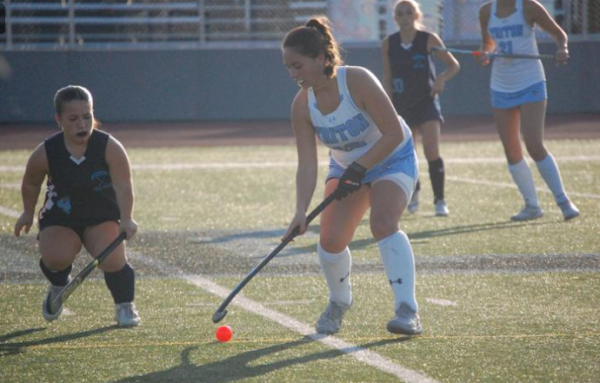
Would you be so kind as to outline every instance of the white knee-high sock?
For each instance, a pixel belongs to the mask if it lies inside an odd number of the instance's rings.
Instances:
[[[347,246],[342,252],[336,254],[327,252],[323,250],[319,242],[317,246],[321,267],[323,271],[329,288],[330,296],[330,300],[340,303],[351,304],[352,300],[352,296],[350,279],[351,269],[351,254]]]
[[[531,170],[526,160],[522,159],[523,160],[515,164],[509,164],[508,167],[513,179],[517,186],[525,201],[526,205],[535,206],[539,206],[539,203]]]
[[[553,156],[549,152],[548,155],[542,160],[536,163],[538,169],[541,175],[549,188],[552,192],[554,196],[556,203],[561,203],[567,201],[568,197],[564,189],[559,169],[557,165]]]
[[[394,310],[398,308],[403,301],[416,312],[418,309],[415,293],[415,267],[413,251],[408,238],[404,232],[399,231],[383,239],[378,242],[380,253],[387,277],[392,289],[395,300]]]

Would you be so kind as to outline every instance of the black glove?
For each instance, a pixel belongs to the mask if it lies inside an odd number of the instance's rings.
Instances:
[[[367,169],[361,165],[353,161],[348,167],[342,175],[339,181],[339,183],[335,191],[335,198],[339,201],[346,197],[349,194],[357,190],[361,187],[363,179],[367,171]]]

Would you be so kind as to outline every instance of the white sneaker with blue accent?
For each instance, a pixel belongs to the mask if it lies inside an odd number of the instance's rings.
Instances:
[[[580,214],[579,210],[577,208],[571,201],[568,200],[566,201],[558,204],[563,214],[565,222],[566,221],[567,221],[574,218],[579,216]]]
[[[411,213],[416,213],[419,207],[419,191],[415,190],[412,195],[411,199],[407,207],[408,212]]]
[[[317,333],[321,334],[325,334],[329,335],[337,333],[340,329],[344,315],[349,309],[353,303],[347,304],[331,301],[330,301],[326,309],[322,314],[316,324],[316,329]]]
[[[61,286],[49,285],[48,289],[42,304],[42,313],[45,320],[49,322],[53,321],[59,318],[63,310],[62,300],[55,302],[56,297],[62,290],[65,286]]]
[[[535,219],[539,218],[543,216],[543,212],[541,208],[542,207],[530,205],[526,205],[518,214],[512,216],[511,219],[513,221],[526,221]]]
[[[445,217],[449,215],[449,210],[445,201],[440,199],[435,202],[435,215],[439,217]]]
[[[403,302],[396,311],[396,317],[388,322],[387,327],[388,331],[395,334],[410,335],[418,335],[422,333],[422,327],[418,313],[410,308],[407,304]]]

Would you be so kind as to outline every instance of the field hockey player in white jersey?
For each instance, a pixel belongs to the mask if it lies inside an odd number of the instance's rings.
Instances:
[[[317,137],[330,149],[329,172],[326,179],[325,194],[335,193],[337,199],[322,212],[320,239],[317,247],[321,265],[329,290],[329,303],[316,324],[317,333],[333,334],[339,331],[344,315],[353,303],[351,287],[351,255],[348,246],[365,212],[370,208],[370,229],[377,242],[383,263],[394,297],[395,317],[388,322],[387,328],[391,333],[414,335],[422,332],[415,295],[415,269],[413,252],[407,235],[399,229],[399,221],[414,191],[417,177],[417,161],[409,128],[398,115],[379,81],[370,71],[362,67],[342,66],[338,45],[325,17],[310,19],[305,26],[295,28],[287,34],[282,43],[283,60],[292,78],[301,88],[294,99],[291,112],[298,153],[298,165],[296,177],[296,212],[285,236],[298,226],[302,235],[307,229],[306,213],[315,190],[318,172]]]
[[[565,220],[577,217],[580,213],[565,191],[557,163],[543,142],[547,97],[544,69],[540,60],[496,57],[493,62],[491,81],[491,101],[494,115],[507,160],[510,173],[525,201],[524,209],[510,218],[515,221],[524,221],[539,218],[543,215],[539,202],[531,170],[523,155],[519,135],[522,134],[528,152],[534,161],[542,177],[553,194]],[[555,58],[557,65],[566,64],[568,59],[567,35],[556,23],[541,4],[533,0],[498,0],[483,4],[479,14],[482,37],[481,51],[508,54],[520,54],[539,55],[534,28],[536,24],[553,37],[557,46]],[[484,66],[490,62],[486,56],[482,56],[481,61]]]

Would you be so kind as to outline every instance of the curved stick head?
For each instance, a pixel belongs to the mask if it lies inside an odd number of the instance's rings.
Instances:
[[[226,315],[227,314],[227,310],[222,310],[224,311],[216,311],[213,315],[212,319],[213,323],[217,323],[221,321]]]

